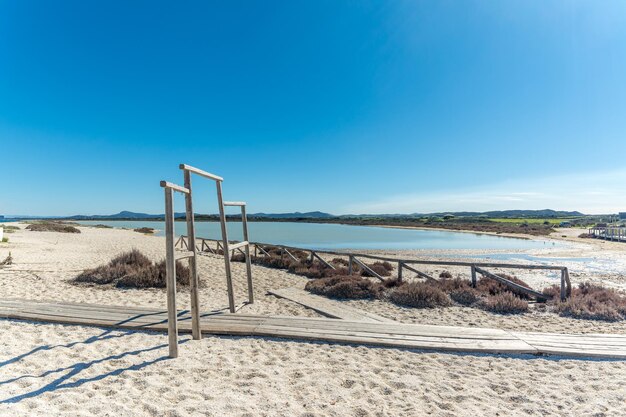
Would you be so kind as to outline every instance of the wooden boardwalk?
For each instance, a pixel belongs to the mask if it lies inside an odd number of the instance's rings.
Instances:
[[[574,335],[543,333],[513,332],[503,330],[407,324],[391,322],[372,322],[341,320],[336,319],[266,316],[214,312],[201,314],[201,329],[204,334],[259,336],[352,344],[462,352],[524,354],[550,354],[568,356],[612,358],[626,359],[626,335]],[[11,299],[0,301],[0,318],[138,330],[167,331],[167,313],[165,309],[69,303],[46,302],[27,300]],[[191,332],[191,321],[189,311],[179,311],[179,332]]]
[[[381,322],[394,323],[395,321],[375,314],[351,307],[341,302],[332,300],[328,298],[314,295],[304,290],[296,288],[286,288],[277,290],[269,290],[268,293],[297,303],[313,310],[325,316],[345,320],[353,321],[376,322]]]

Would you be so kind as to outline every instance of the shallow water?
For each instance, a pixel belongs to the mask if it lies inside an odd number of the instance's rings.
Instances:
[[[356,226],[333,224],[299,223],[290,222],[249,222],[250,240],[260,242],[314,249],[356,249],[379,250],[426,249],[522,250],[552,248],[561,244],[551,241],[531,240],[490,235],[448,231],[428,230],[402,229],[366,226]],[[80,221],[79,224],[88,225],[104,224],[115,227],[133,228],[148,227],[159,230],[157,235],[163,235],[164,223],[149,221]],[[220,238],[218,222],[196,222],[196,234],[200,237],[216,239]],[[228,230],[229,240],[242,240],[241,222],[229,222]],[[176,235],[186,234],[186,222],[176,221],[175,226]]]

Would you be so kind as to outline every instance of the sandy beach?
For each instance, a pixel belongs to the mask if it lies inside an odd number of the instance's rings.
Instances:
[[[179,359],[167,359],[167,338],[164,334],[110,330],[88,327],[1,320],[2,337],[0,353],[0,415],[48,415],[175,416],[198,415],[372,416],[575,415],[626,415],[626,363],[622,361],[503,355],[456,354],[248,337],[207,337],[200,342],[186,342],[191,338],[184,335]],[[0,261],[11,252],[14,264],[0,268],[2,297],[133,306],[165,307],[164,290],[142,290],[73,285],[68,281],[84,269],[103,264],[122,251],[138,248],[155,261],[164,258],[164,239],[127,230],[80,227],[81,234],[25,231],[25,224],[17,224],[23,229],[9,235],[10,241],[0,246]],[[533,309],[528,314],[509,316],[492,314],[474,308],[404,309],[383,301],[346,301],[349,305],[401,322],[571,333],[626,333],[625,323],[576,320]],[[547,258],[570,267],[573,284],[590,280],[618,287],[625,285],[622,265],[626,244],[576,239],[581,230],[560,229],[554,238],[572,244],[564,248],[539,250],[525,255]],[[291,287],[303,288],[308,279],[284,271],[253,266],[257,302],[241,310],[251,314],[317,317],[317,313],[294,303],[265,294],[268,289]],[[223,309],[227,304],[223,259],[217,256],[202,256],[199,261],[202,288],[200,293],[203,310]],[[233,263],[236,296],[241,302],[246,294],[244,264]],[[438,258],[434,251],[385,251],[386,254]],[[523,273],[518,276],[535,286],[554,278]],[[178,295],[179,308],[188,308],[189,292],[183,289]],[[426,272],[437,274],[445,269],[455,274],[468,272],[435,266]],[[591,258],[590,262],[567,261],[568,257]],[[459,251],[454,256],[469,257],[470,253]]]

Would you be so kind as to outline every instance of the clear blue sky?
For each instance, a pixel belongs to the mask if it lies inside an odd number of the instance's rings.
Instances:
[[[520,208],[551,208],[597,212],[626,211],[626,2],[564,1],[276,1],[241,2],[69,1],[60,2],[0,0],[0,149],[2,153],[0,214],[53,215],[114,213],[123,209],[154,213],[163,211],[159,179],[183,182],[177,164],[185,162],[224,176],[226,198],[248,200],[251,211],[410,212]],[[197,181],[196,211],[215,212],[212,188]]]

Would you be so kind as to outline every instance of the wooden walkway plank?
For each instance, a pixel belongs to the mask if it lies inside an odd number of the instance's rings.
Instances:
[[[330,299],[312,294],[304,290],[292,287],[288,288],[273,290],[269,290],[268,293],[297,303],[313,310],[325,316],[339,319],[355,321],[378,322],[396,322],[381,316],[354,308]]]
[[[485,353],[528,354],[548,354],[571,356],[626,359],[626,335],[607,334],[577,335],[529,332],[513,332],[497,329],[483,329],[398,323],[390,321],[383,322],[339,320],[335,319],[276,316],[261,316],[246,314],[235,314],[216,311],[202,314],[200,318],[201,331],[206,334],[272,337],[338,343],[446,351]],[[69,303],[58,303],[22,300],[0,300],[0,318],[123,329],[166,332],[168,328],[167,312],[162,309],[137,308]],[[192,333],[191,313],[182,309],[178,314],[178,328],[181,333]]]

